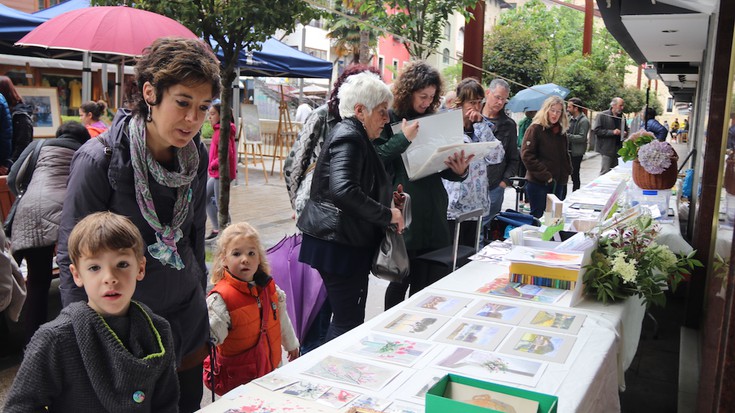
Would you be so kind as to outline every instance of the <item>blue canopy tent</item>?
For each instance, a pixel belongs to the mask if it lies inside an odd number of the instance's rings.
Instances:
[[[31,14],[22,12],[6,6],[0,3],[0,40],[14,42],[18,40],[26,34],[47,20],[47,18],[38,17]]]
[[[81,8],[90,7],[90,0],[69,0],[58,4],[42,10],[33,13],[33,16],[42,17],[40,18],[48,19],[52,18],[69,11],[76,10]]]
[[[314,57],[289,46],[273,38],[268,38],[262,45],[261,50],[244,50],[240,52],[239,61],[240,75],[246,76],[263,77],[315,78],[331,78],[333,64],[331,62]],[[218,59],[223,60],[223,54],[216,42],[212,42],[213,49],[217,51]]]

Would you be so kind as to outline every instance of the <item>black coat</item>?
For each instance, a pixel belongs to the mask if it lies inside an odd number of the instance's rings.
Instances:
[[[302,232],[319,239],[357,247],[376,247],[384,235],[384,231],[391,221],[390,203],[392,191],[389,179],[384,167],[360,122],[354,118],[347,118],[335,126],[325,142],[316,165],[312,182],[310,198],[298,220],[297,226]]]

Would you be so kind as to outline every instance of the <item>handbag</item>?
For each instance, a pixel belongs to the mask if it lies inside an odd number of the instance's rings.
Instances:
[[[27,189],[33,175],[40,154],[41,148],[45,145],[48,140],[45,139],[38,141],[29,159],[28,163],[22,176],[21,182],[17,183],[15,181],[15,175],[8,177],[8,186],[13,187],[17,185],[17,195],[3,223],[3,229],[5,234],[8,239],[11,237],[12,227],[17,208],[23,195]],[[23,169],[22,163],[17,170]]]
[[[378,278],[392,282],[401,283],[405,277],[409,274],[410,268],[409,259],[404,240],[402,234],[397,233],[395,225],[390,225],[386,230],[385,235],[380,244],[375,254],[372,265],[371,272]],[[411,203],[409,194],[404,193],[405,198],[403,210],[405,227],[409,227],[411,220]]]
[[[205,358],[203,364],[203,379],[205,386],[220,396],[240,385],[248,383],[273,371],[276,366],[271,366],[270,349],[267,334],[267,323],[270,316],[270,311],[262,311],[262,319],[259,338],[255,345],[242,353],[232,356],[223,356],[217,353],[216,346],[211,346],[210,355]],[[259,297],[262,303],[261,309],[271,309],[271,298],[264,287]]]

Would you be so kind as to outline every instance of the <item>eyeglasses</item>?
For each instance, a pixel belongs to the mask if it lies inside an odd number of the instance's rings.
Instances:
[[[505,102],[506,100],[507,102],[508,98],[503,96],[497,95],[492,95],[496,100]]]

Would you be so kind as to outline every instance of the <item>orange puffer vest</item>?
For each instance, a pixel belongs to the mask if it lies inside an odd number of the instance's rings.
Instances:
[[[279,366],[282,356],[280,322],[278,318],[278,298],[274,281],[269,276],[265,287],[260,287],[238,280],[225,270],[223,279],[215,285],[210,294],[215,292],[221,295],[225,302],[231,319],[231,327],[227,337],[221,345],[217,346],[217,352],[226,357],[235,356],[255,346],[260,334],[261,320],[259,307],[264,297],[259,299],[259,294],[267,294],[270,300],[269,308],[263,308],[262,311],[269,311],[270,315],[266,330],[270,351],[271,364],[273,369]]]

